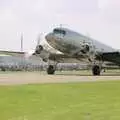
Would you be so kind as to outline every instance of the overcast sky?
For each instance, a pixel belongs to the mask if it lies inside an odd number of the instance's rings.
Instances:
[[[63,27],[66,27],[87,35],[88,35],[97,40],[113,47],[113,48],[120,49],[120,0],[0,0],[0,49],[9,50],[20,50],[20,36],[22,32],[24,35],[24,49],[25,51],[31,49],[35,47],[37,37],[39,33],[43,33],[44,34],[50,32],[53,28],[58,26],[63,23]]]

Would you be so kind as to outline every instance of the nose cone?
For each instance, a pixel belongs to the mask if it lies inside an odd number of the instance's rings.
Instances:
[[[55,42],[57,43],[63,40],[63,36],[58,34],[50,33],[46,35],[45,38],[46,39],[48,43]]]
[[[51,42],[54,38],[53,33],[50,33],[46,35],[45,38],[47,41],[47,42]]]

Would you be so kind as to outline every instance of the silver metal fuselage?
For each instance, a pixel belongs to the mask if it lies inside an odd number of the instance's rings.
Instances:
[[[88,45],[90,47],[90,51],[88,51],[92,53],[94,51],[101,53],[106,52],[112,52],[116,50],[114,49],[113,48],[99,42],[95,40],[81,34],[65,28],[55,28],[56,30],[60,30],[65,31],[65,34],[61,33],[62,32],[55,33],[54,31],[46,35],[46,39],[49,44],[54,48],[64,53],[65,54],[69,55],[80,54],[84,54],[82,53],[81,52],[81,51],[84,45]]]

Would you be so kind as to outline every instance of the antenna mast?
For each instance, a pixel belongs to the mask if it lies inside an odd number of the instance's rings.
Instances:
[[[23,32],[21,35],[21,52],[23,52]]]

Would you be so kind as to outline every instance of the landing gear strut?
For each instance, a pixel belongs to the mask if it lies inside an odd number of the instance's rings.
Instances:
[[[92,68],[92,72],[94,76],[99,76],[101,71],[101,70],[100,66],[96,65],[95,64]]]
[[[47,73],[52,75],[53,74],[55,73],[55,67],[53,65],[49,65],[47,69]]]

